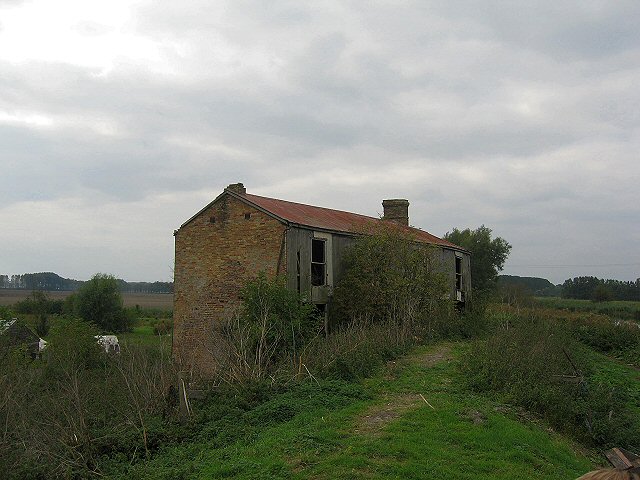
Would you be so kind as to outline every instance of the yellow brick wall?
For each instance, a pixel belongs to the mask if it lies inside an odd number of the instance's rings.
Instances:
[[[239,291],[248,279],[256,277],[261,270],[271,277],[278,273],[283,274],[286,263],[284,239],[285,227],[281,222],[227,194],[176,232],[175,240],[173,356],[183,370],[192,371],[199,376],[211,376],[216,369],[216,356],[219,352],[220,328],[223,319],[231,315],[239,303]],[[213,216],[215,223],[210,223]]]

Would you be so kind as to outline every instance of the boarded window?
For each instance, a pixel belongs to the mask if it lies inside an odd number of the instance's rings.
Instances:
[[[325,285],[326,281],[326,241],[323,239],[312,239],[311,280],[312,286],[318,286]]]
[[[455,264],[456,286],[456,290],[462,290],[463,283],[462,266],[462,258],[456,256],[455,259]]]

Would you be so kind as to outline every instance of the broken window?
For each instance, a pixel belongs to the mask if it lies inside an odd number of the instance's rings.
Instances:
[[[456,286],[456,290],[462,290],[463,283],[462,266],[462,258],[457,256],[455,258],[455,268]]]
[[[312,239],[311,272],[311,282],[313,286],[318,286],[325,285],[326,281],[326,241],[323,239]]]

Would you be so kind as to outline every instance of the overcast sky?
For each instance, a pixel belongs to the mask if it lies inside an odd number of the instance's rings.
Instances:
[[[250,1],[0,0],[0,274],[52,271],[69,278],[86,279],[100,271],[132,281],[171,280],[173,260],[173,231],[231,183],[243,182],[250,193],[377,216],[384,198],[408,198],[411,224],[439,236],[454,228],[487,226],[514,246],[503,273],[545,277],[556,283],[580,274],[634,281],[640,274],[640,158],[640,4],[639,0],[519,1]]]

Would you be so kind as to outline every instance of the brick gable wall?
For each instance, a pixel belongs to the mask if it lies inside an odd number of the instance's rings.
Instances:
[[[220,330],[223,320],[231,315],[239,303],[239,293],[243,285],[263,271],[270,277],[286,273],[285,227],[281,222],[227,194],[223,196],[178,231],[175,236],[174,307],[173,357],[184,370],[192,370],[196,375],[209,376],[215,371],[216,357],[220,352]]]

